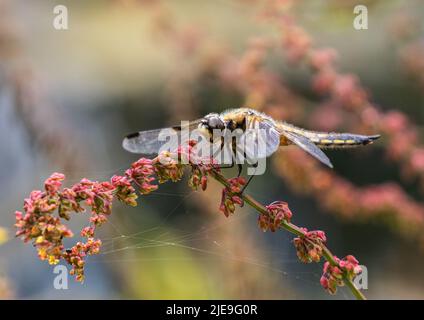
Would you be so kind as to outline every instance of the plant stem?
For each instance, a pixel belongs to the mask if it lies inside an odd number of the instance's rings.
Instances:
[[[243,193],[244,194],[239,195],[244,201],[260,213],[268,215],[267,209],[260,203],[250,196]],[[354,285],[353,281],[349,279],[345,272],[343,275],[344,284],[345,283],[357,300],[366,300],[366,298],[360,290]],[[297,226],[292,223],[287,222],[283,220],[280,226],[283,230],[284,229],[289,232],[298,236],[304,236],[305,232],[301,228]],[[323,256],[330,264],[334,266],[339,266],[334,256],[331,252],[326,246],[322,244],[321,246],[322,248]],[[229,187],[229,184],[226,178],[221,174],[215,170],[212,170],[211,173],[216,180],[226,187]]]

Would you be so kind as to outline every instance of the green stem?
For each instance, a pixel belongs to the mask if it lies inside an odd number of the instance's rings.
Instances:
[[[366,300],[366,298],[363,294],[354,284],[352,280],[348,278],[346,273],[343,273],[343,279],[345,284],[350,290],[357,300]],[[260,213],[268,215],[267,209],[260,203],[250,196],[243,193],[240,197],[248,204]],[[280,226],[283,230],[284,229],[289,232],[298,236],[304,236],[305,232],[299,227],[290,222],[283,221]],[[323,256],[330,264],[334,266],[339,266],[334,256],[328,248],[323,244],[321,246],[322,248]],[[223,175],[216,171],[211,171],[211,173],[216,180],[226,187],[229,187],[229,184],[227,180]]]

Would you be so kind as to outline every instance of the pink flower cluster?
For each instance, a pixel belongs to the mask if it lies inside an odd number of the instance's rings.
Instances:
[[[51,215],[54,211],[60,208],[61,204],[61,199],[58,191],[65,176],[55,172],[45,183],[45,191],[36,190],[32,191],[29,197],[24,200],[24,213],[17,211],[15,213],[17,230],[16,235],[22,238],[26,242],[32,241],[38,252],[39,258],[43,260],[47,260],[51,264],[55,264],[59,261],[62,250],[63,250],[62,239],[72,237],[74,233],[62,224],[60,218]]]
[[[131,206],[135,206],[137,205],[137,201],[136,201],[138,197],[133,186],[132,187],[131,180],[127,177],[114,175],[111,179],[111,182],[116,188],[114,193],[117,199],[122,202],[126,204]]]
[[[415,41],[410,43],[400,50],[400,59],[406,73],[412,77],[418,84],[421,88],[424,87],[424,60],[423,56],[424,52],[424,45],[421,37]]]
[[[308,53],[312,43],[311,39],[307,33],[301,28],[297,26],[287,22],[286,26],[282,41],[285,48],[287,48],[287,56],[290,62],[296,63],[305,58]]]
[[[202,167],[197,167],[193,166],[192,168],[192,172],[188,182],[190,187],[194,190],[198,190],[199,186],[200,186],[203,191],[205,191],[207,187],[208,177],[208,171],[203,169]]]
[[[358,80],[354,75],[348,74],[339,74],[335,68],[334,63],[337,57],[337,52],[331,48],[327,48],[317,49],[312,47],[312,40],[309,34],[302,28],[294,23],[293,19],[288,18],[284,13],[282,17],[276,14],[275,19],[279,22],[283,36],[282,45],[289,61],[293,63],[298,63],[305,61],[314,72],[312,87],[320,94],[327,94],[336,102],[343,105],[348,108],[362,107],[368,103],[368,96],[366,92],[361,86]]]
[[[57,264],[62,258],[72,267],[71,274],[75,276],[78,281],[83,281],[85,260],[86,256],[99,253],[101,241],[94,238],[96,228],[106,222],[112,211],[112,204],[114,199],[131,206],[137,206],[137,197],[135,185],[140,193],[145,195],[157,189],[156,179],[161,183],[180,180],[183,174],[184,165],[175,160],[175,154],[165,152],[153,160],[142,158],[132,164],[130,168],[125,171],[125,176],[114,175],[110,181],[100,182],[94,182],[84,178],[78,183],[69,188],[61,188],[65,176],[60,173],[54,173],[45,181],[44,191],[34,190],[24,202],[24,213],[16,211],[16,236],[21,238],[26,242],[31,241],[37,249],[40,260],[47,260],[51,264]],[[77,213],[84,212],[86,208],[90,208],[89,225],[81,230],[80,236],[87,239],[83,242],[78,242],[72,248],[64,250],[63,240],[74,235],[62,221],[70,219],[73,212]],[[197,188],[200,184],[203,190],[206,189],[207,175],[216,166],[190,163],[192,174],[189,180],[191,186]],[[227,210],[231,207],[231,203],[240,203],[241,199],[234,195],[229,194],[239,192],[244,181],[241,177],[230,181],[231,187],[225,193],[228,199],[225,201]],[[193,144],[189,144],[188,150],[179,149],[176,154],[177,158],[184,155],[190,156]]]
[[[84,279],[84,272],[85,262],[84,258],[88,255],[94,255],[99,253],[101,244],[101,240],[89,237],[86,242],[78,242],[70,249],[65,250],[62,255],[62,257],[72,268],[69,274],[75,276],[76,280],[82,282]]]
[[[220,167],[216,163],[215,159],[206,159],[199,157],[196,153],[194,148],[197,142],[195,141],[189,141],[189,145],[187,149],[179,149],[178,151],[181,159],[189,162],[191,167],[191,173],[190,177],[188,181],[189,186],[194,190],[198,190],[199,185],[204,192],[206,190],[208,181],[208,176],[211,172],[213,170],[220,173]]]
[[[362,272],[362,270],[357,260],[354,256],[348,255],[342,260],[334,256],[337,264],[336,266],[331,265],[328,261],[324,263],[323,274],[320,280],[321,285],[331,294],[335,294],[337,290],[337,286],[344,286],[343,276],[352,281],[356,276]]]
[[[175,156],[176,155],[169,152],[165,152],[160,154],[157,158],[153,160],[153,163],[156,175],[158,178],[159,183],[163,183],[167,181],[177,182],[182,178],[184,165],[181,164]],[[181,154],[181,150],[179,154]]]
[[[243,200],[240,196],[240,192],[241,192],[243,187],[246,183],[246,180],[242,177],[237,177],[228,180],[229,187],[225,187],[222,192],[221,203],[219,208],[221,212],[223,212],[226,217],[234,213],[235,209],[235,205],[243,206]]]
[[[155,179],[154,175],[155,173],[155,169],[153,165],[153,160],[144,158],[142,158],[132,164],[130,168],[126,170],[125,174],[128,179],[132,182],[137,185],[139,192],[143,194],[147,194],[151,192],[157,190],[158,186],[152,183]]]
[[[324,232],[319,230],[315,231],[309,231],[305,228],[303,228],[304,234],[303,236],[297,237],[293,240],[294,246],[295,246],[298,258],[304,263],[319,262],[322,256],[323,250],[323,246],[326,242],[326,236]]]
[[[30,196],[24,202],[24,213],[16,211],[16,236],[20,237],[26,242],[32,241],[38,252],[39,258],[47,261],[51,264],[57,264],[61,259],[65,259],[72,267],[71,273],[76,275],[77,280],[82,281],[84,277],[83,269],[85,255],[97,254],[101,241],[94,239],[95,228],[107,221],[107,216],[111,214],[113,199],[115,195],[120,201],[134,206],[136,197],[135,190],[131,185],[129,180],[125,177],[114,176],[110,182],[94,182],[87,179],[83,179],[72,187],[61,190],[62,182],[66,177],[60,173],[53,173],[45,182],[43,191],[36,190],[31,192]],[[85,228],[81,232],[81,236],[87,238],[86,242],[79,242],[69,250],[64,250],[63,239],[73,237],[73,233],[67,226],[63,224],[61,219],[69,220],[72,212],[85,212],[84,206],[90,207],[90,226]],[[53,215],[57,210],[58,216]]]
[[[421,146],[417,147],[419,134],[415,128],[411,124],[403,113],[396,111],[392,111],[385,114],[380,121],[381,129],[389,139],[387,149],[388,154],[391,159],[398,161],[403,165],[403,176],[409,178],[418,175],[421,177],[421,184],[424,191],[424,147]]]
[[[116,187],[109,182],[94,182],[84,178],[77,184],[72,187],[72,191],[74,192],[76,196],[73,200],[78,203],[84,201],[85,205],[91,208],[91,213],[90,222],[96,226],[100,225],[107,221],[107,216],[111,214],[113,197],[113,193]]]
[[[268,230],[275,232],[281,225],[282,221],[290,222],[292,217],[292,213],[289,208],[287,203],[282,201],[276,201],[265,207],[267,208],[268,214],[261,213],[258,218],[258,222],[259,226],[264,232]]]

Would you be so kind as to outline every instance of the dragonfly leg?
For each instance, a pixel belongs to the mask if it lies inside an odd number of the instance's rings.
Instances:
[[[229,164],[220,164],[219,160],[218,163],[217,168],[222,169],[226,169],[233,168],[234,166],[234,162],[232,162]],[[220,150],[218,150],[214,153],[213,153],[212,157],[215,161],[216,160],[218,155],[219,155]]]
[[[240,194],[244,194],[243,193],[247,187],[253,179],[255,176],[255,174],[254,174],[252,175],[251,175],[246,183],[243,187],[241,191],[240,190]],[[258,162],[256,162],[256,163],[252,165],[255,169],[255,173],[256,173],[256,169],[258,165]]]
[[[233,168],[234,167],[234,163],[231,163],[233,164],[219,166],[220,169],[226,169]]]
[[[253,179],[255,176],[256,175],[251,175],[246,183],[243,187],[241,191],[240,190],[240,195],[242,195],[247,187]]]
[[[237,177],[241,177],[240,176],[242,172],[243,167],[242,164],[237,164],[238,169],[238,173]]]
[[[234,159],[232,158],[231,164],[227,164],[219,166],[220,169],[226,169],[233,168],[235,163]]]

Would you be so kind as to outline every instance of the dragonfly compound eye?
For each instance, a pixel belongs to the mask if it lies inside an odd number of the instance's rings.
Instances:
[[[210,115],[207,119],[208,122],[207,123],[208,127],[213,130],[214,129],[221,129],[221,130],[225,129],[225,124],[223,120],[218,116],[220,115]]]

